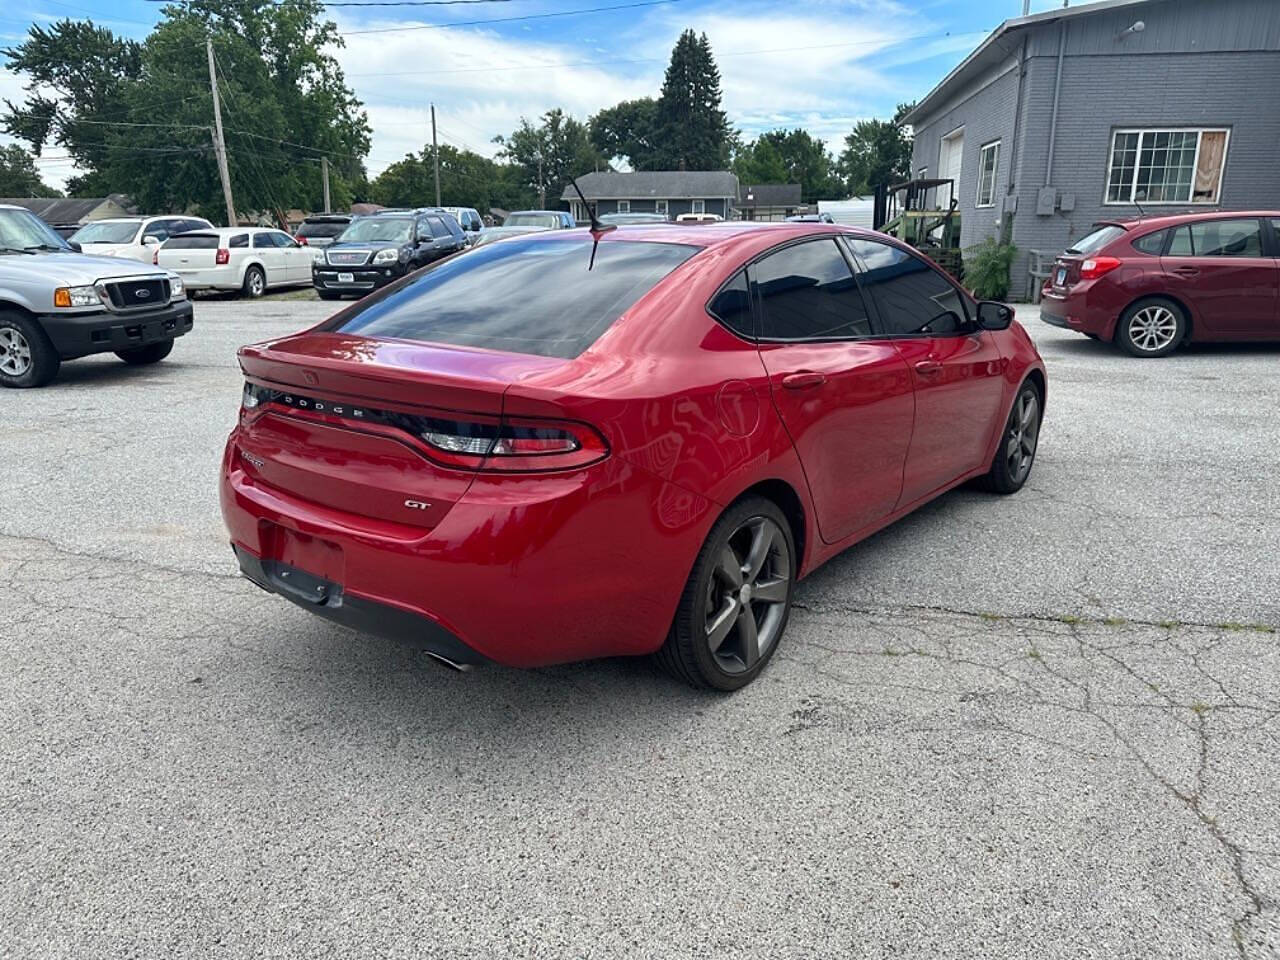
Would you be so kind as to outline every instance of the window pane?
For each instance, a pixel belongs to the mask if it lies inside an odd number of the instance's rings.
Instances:
[[[993,204],[995,180],[998,164],[999,142],[983,146],[981,153],[979,173],[979,185],[977,201],[977,206],[987,206]]]
[[[751,270],[762,303],[761,339],[792,340],[836,339],[869,335],[871,331],[867,312],[853,275],[834,240],[823,239],[794,245],[769,256]]]
[[[1196,171],[1192,199],[1195,202],[1217,203],[1218,199],[1218,191],[1225,154],[1227,131],[1206,131],[1201,134],[1199,159]]]
[[[255,248],[269,248],[275,246],[269,234],[263,233],[257,233],[252,235],[252,246]]]
[[[1132,242],[1132,246],[1136,249],[1144,253],[1152,255],[1159,255],[1163,248],[1164,240],[1166,235],[1165,231],[1156,231],[1136,239]]]
[[[1260,221],[1250,220],[1211,220],[1190,224],[1191,241],[1195,256],[1262,257]]]
[[[389,337],[485,348],[568,359],[578,356],[645,293],[700,248],[686,245],[605,239],[595,247],[587,234],[567,231],[506,240],[476,249],[464,256],[445,259],[418,272],[406,285],[338,317],[331,330],[373,337]]]
[[[1114,138],[1112,164],[1108,179],[1107,199],[1114,202],[1129,201],[1136,162],[1139,133],[1117,133]]]
[[[1083,254],[1091,253],[1121,236],[1126,232],[1124,228],[1114,225],[1103,225],[1093,230],[1080,239],[1074,242],[1067,248],[1066,253]]]
[[[748,283],[745,271],[740,271],[716,296],[710,306],[711,312],[723,323],[735,332],[749,339],[755,339],[754,321],[751,314]]]
[[[1172,241],[1168,252],[1168,256],[1190,256],[1194,254],[1189,226],[1184,225],[1174,229]]]
[[[247,234],[239,234],[232,236],[227,245],[230,248],[243,248],[248,247],[249,238]]]
[[[954,333],[964,328],[968,313],[961,295],[955,286],[923,260],[891,245],[861,239],[847,238],[865,268],[859,277],[863,287],[874,297],[885,334],[897,335],[922,333],[937,334]]]
[[[216,249],[219,245],[220,240],[217,235],[205,233],[186,233],[169,239],[165,244],[165,250],[186,249]]]

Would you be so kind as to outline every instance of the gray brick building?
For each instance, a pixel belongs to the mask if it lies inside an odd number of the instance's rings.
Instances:
[[[1280,208],[1280,0],[1105,0],[1006,21],[907,114],[914,131],[913,175],[953,179],[962,219],[962,246],[968,247],[997,232],[1006,218],[1019,253],[1013,267],[1011,296],[1028,295],[1028,250],[1060,251],[1098,220],[1137,217],[1139,204],[1152,214],[1191,210]]]

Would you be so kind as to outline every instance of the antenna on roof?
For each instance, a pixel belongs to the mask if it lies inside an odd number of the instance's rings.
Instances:
[[[1136,195],[1135,196],[1133,201],[1139,212],[1139,219],[1145,219],[1145,211],[1141,205]],[[1145,190],[1144,195],[1145,197]]]
[[[571,181],[572,185],[583,203],[584,208],[587,212],[590,220],[592,233],[601,233],[609,230],[616,229],[616,225],[604,225],[598,219],[594,207],[588,203],[580,188],[577,183],[576,178]]]

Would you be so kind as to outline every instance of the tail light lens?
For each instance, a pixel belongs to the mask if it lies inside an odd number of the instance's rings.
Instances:
[[[153,265],[158,266],[158,257],[159,249],[157,248],[153,253],[152,261]]]
[[[225,265],[229,263],[229,249],[225,248],[220,248],[216,251],[215,262],[218,265]]]
[[[1079,277],[1083,280],[1091,280],[1099,278],[1121,266],[1122,261],[1113,257],[1098,257],[1082,260]]]
[[[304,246],[308,245],[307,237],[299,235],[295,239],[300,246]]]
[[[427,446],[426,457],[443,466],[472,471],[518,473],[550,472],[577,469],[606,458],[609,449],[603,437],[589,425],[572,421],[516,419],[456,420],[415,415],[317,399],[246,382],[242,397],[242,414],[248,423],[258,409],[269,404],[341,419],[352,423],[373,425],[374,429],[396,428],[420,439]]]

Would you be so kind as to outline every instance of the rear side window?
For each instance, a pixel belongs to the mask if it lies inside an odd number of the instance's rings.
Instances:
[[[1124,228],[1114,225],[1104,225],[1097,228],[1069,246],[1066,252],[1076,254],[1087,254],[1095,251],[1126,233]]]
[[[312,223],[304,222],[297,231],[297,236],[307,238],[334,238],[341,234],[348,224],[339,222],[326,222]]]
[[[593,244],[584,235],[546,235],[512,239],[480,247],[462,256],[442,260],[420,272],[404,286],[392,288],[353,314],[339,315],[329,330],[372,337],[399,338],[570,359],[584,351],[648,290],[700,249],[690,245],[614,240],[601,241],[593,253]]]
[[[1162,252],[1167,231],[1160,230],[1132,240],[1132,246],[1140,252],[1151,255],[1158,255]]]
[[[246,248],[249,244],[249,238],[247,234],[238,234],[231,237],[227,245],[228,248]]]
[[[219,244],[218,235],[193,233],[179,235],[171,238],[164,244],[165,250],[186,249],[216,249]]]
[[[1208,220],[1184,225],[1173,229],[1173,237],[1169,251],[1169,256],[1226,257],[1262,257],[1261,226],[1260,221],[1249,219],[1234,220]]]
[[[871,330],[867,312],[852,272],[834,240],[824,239],[797,244],[765,257],[752,268],[752,276],[762,308],[761,340],[831,340],[870,335]]]
[[[968,315],[963,296],[956,286],[924,260],[892,245],[851,237],[847,241],[861,263],[860,279],[863,287],[875,301],[884,333],[892,336],[915,335],[941,335],[959,332],[965,328]]]
[[[711,313],[726,326],[739,335],[749,339],[755,339],[754,323],[751,311],[750,296],[747,276],[745,270],[737,273],[720,291],[712,301],[709,308]]]

